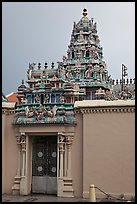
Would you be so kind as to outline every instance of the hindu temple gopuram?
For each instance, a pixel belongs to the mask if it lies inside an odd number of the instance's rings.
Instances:
[[[62,61],[58,61],[56,67],[53,61],[49,66],[46,61],[44,64],[31,62],[26,71],[27,77],[27,81],[23,80],[19,86],[17,92],[18,103],[8,103],[3,94],[3,131],[2,135],[3,139],[3,162],[2,166],[3,170],[3,192],[22,195],[30,195],[31,193],[54,194],[60,197],[80,197],[87,198],[89,195],[89,185],[94,184],[101,187],[106,191],[116,196],[124,192],[129,196],[134,195],[134,123],[135,101],[135,79],[127,78],[127,67],[122,63],[122,75],[121,79],[113,79],[109,73],[106,63],[103,56],[103,52],[97,30],[97,25],[93,18],[89,19],[87,9],[84,8],[79,22],[74,22],[69,44],[67,50],[67,54],[63,56]]]
[[[70,41],[67,52],[67,57],[63,55],[63,62],[58,62],[58,66],[56,69],[53,62],[49,68],[46,62],[43,67],[39,62],[37,67],[35,63],[29,64],[29,67],[27,71],[28,81],[27,80],[28,86],[24,86],[24,82],[22,79],[22,84],[18,88],[18,98],[20,102],[17,106],[17,116],[15,122],[16,123],[74,123],[75,121],[73,110],[73,106],[75,101],[89,100],[104,99],[109,100],[123,99],[134,98],[135,94],[135,82],[131,79],[123,80],[124,90],[121,90],[122,79],[120,82],[113,80],[108,73],[107,66],[103,58],[103,49],[100,45],[100,41],[99,37],[97,33],[97,26],[92,17],[91,21],[87,16],[87,10],[83,8],[83,15],[78,23],[74,23]]]

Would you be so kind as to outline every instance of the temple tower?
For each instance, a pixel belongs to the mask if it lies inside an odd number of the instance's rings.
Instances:
[[[75,21],[72,30],[70,42],[68,46],[67,52],[67,56],[63,56],[63,64],[61,61],[59,64],[59,69],[60,77],[62,77],[62,71],[65,72],[64,76],[65,80],[69,81],[74,84],[77,83],[77,87],[79,88],[79,96],[77,93],[73,100],[93,99],[97,99],[97,93],[101,93],[103,95],[101,95],[104,99],[106,91],[110,91],[112,84],[112,80],[108,73],[107,67],[105,62],[103,58],[103,49],[100,45],[100,41],[99,37],[97,33],[97,26],[96,22],[94,22],[93,18],[89,19],[87,15],[87,9],[84,8],[83,11],[82,17],[77,24]]]

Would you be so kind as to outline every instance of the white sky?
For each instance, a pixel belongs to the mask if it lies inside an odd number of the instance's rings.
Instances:
[[[61,61],[63,56],[67,54],[67,50],[70,40],[74,20],[76,23],[82,18],[83,7],[87,8],[89,19],[94,18],[94,21],[97,22],[97,28],[101,46],[103,47],[104,60],[106,61],[108,71],[114,80],[121,77],[121,65],[122,63],[126,65],[128,69],[128,78],[135,78],[135,2],[2,2],[2,90],[5,95],[16,91],[22,79],[27,80],[27,74],[28,64],[33,62],[37,63],[41,62],[43,66],[46,61],[50,66],[52,61],[55,63],[55,67],[57,67],[57,61]]]

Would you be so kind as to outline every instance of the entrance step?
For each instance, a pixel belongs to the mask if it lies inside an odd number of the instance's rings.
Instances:
[[[72,185],[72,178],[64,177],[63,180],[64,185],[63,190],[63,197],[74,197],[74,191]]]

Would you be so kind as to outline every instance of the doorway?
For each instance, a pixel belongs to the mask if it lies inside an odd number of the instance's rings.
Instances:
[[[32,143],[32,193],[36,193],[53,194],[57,194],[57,136],[33,136]]]

